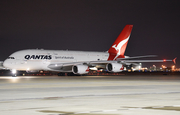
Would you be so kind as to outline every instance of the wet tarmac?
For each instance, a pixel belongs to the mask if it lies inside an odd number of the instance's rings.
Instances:
[[[47,76],[48,77],[40,76],[3,77],[2,75],[0,78],[0,114],[3,115],[69,115],[133,115],[180,115],[180,76],[161,75],[155,76],[142,76],[135,75],[137,76],[89,76],[69,77]]]

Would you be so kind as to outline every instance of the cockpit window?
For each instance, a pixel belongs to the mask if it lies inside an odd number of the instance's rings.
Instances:
[[[16,59],[13,57],[8,57],[8,59]]]

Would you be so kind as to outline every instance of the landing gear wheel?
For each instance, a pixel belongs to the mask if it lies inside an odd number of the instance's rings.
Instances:
[[[16,77],[17,75],[16,74],[12,74],[12,77]]]

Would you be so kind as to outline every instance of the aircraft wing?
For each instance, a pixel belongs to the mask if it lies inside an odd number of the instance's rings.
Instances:
[[[175,60],[176,58],[172,60],[164,60],[166,59],[162,60],[129,60],[129,58],[125,59],[127,58],[123,58],[121,59],[110,61],[105,61],[107,60],[103,61],[91,61],[88,63],[92,65],[95,64],[101,64],[114,63],[124,63],[122,64],[130,63],[134,63],[147,62],[167,62],[171,61],[169,62],[173,61],[175,64]]]
[[[148,62],[162,62],[175,61],[173,60],[129,60],[129,58],[127,59],[123,58],[125,59],[119,60],[121,59],[117,60],[104,60],[94,61],[82,62],[78,62],[62,63],[53,63],[48,66],[48,68],[55,70],[60,70],[66,67],[71,67],[75,65],[86,65],[90,67],[93,67],[99,65],[105,65],[109,63],[122,63],[120,64],[133,63]]]
[[[145,62],[164,62],[173,61],[171,60],[122,60],[118,62],[123,63],[133,63],[138,62],[136,63]]]
[[[128,59],[116,60],[106,60],[92,61],[82,62],[78,62],[62,63],[53,63],[48,66],[48,68],[54,71],[63,72],[70,72],[77,73],[76,70],[83,71],[77,74],[84,73],[85,73],[89,71],[89,68],[95,67],[98,68],[106,68],[107,70],[107,65],[112,66],[112,68],[119,68],[116,70],[120,70],[124,65],[128,65],[132,64],[137,65],[137,63],[144,62],[163,62],[174,61],[172,60],[129,60],[129,57]]]
[[[121,60],[134,59],[139,58],[137,59],[142,58],[153,57],[157,57],[157,55],[146,55],[142,56],[136,56],[132,57],[120,58],[115,59],[117,60]]]

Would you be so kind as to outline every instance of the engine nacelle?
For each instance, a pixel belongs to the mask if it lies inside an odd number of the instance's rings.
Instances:
[[[75,74],[85,74],[89,72],[89,67],[86,65],[74,65],[72,68],[72,72]]]
[[[107,71],[110,72],[120,72],[124,70],[124,68],[122,64],[116,63],[108,63],[106,66]]]

